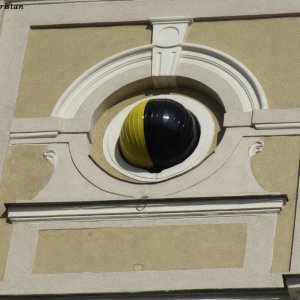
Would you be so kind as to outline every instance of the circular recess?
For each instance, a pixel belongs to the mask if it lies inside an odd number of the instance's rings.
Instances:
[[[179,32],[177,28],[173,27],[167,27],[163,29],[162,29],[159,34],[159,38],[160,44],[164,46],[175,45],[179,43],[180,41]]]
[[[118,171],[127,176],[145,182],[156,182],[168,179],[185,172],[199,164],[208,155],[212,142],[214,134],[214,123],[213,118],[209,110],[201,103],[189,97],[181,95],[161,95],[155,96],[150,99],[143,99],[128,106],[117,114],[112,120],[105,132],[103,143],[103,152],[109,164]],[[131,135],[144,133],[144,138],[135,138],[134,142],[140,149],[147,148],[147,144],[144,125],[150,126],[147,130],[152,131],[150,129],[155,122],[160,122],[164,115],[162,112],[157,117],[151,118],[151,114],[156,110],[159,111],[159,107],[163,103],[158,100],[168,99],[167,104],[174,110],[180,111],[184,118],[188,119],[190,132],[182,130],[188,137],[184,143],[183,136],[180,145],[187,144],[182,148],[187,151],[182,151],[183,155],[178,155],[177,160],[171,159],[171,164],[167,165],[160,160],[159,165],[156,169],[151,158],[144,153],[140,156],[138,154],[136,163],[129,159],[125,155],[121,153],[120,141],[123,142],[123,149],[126,142],[125,149],[130,143],[124,138],[126,131],[131,131]],[[141,122],[147,108],[147,103],[149,110],[149,117],[146,112],[145,122]],[[139,151],[135,148],[132,153],[134,157]],[[132,165],[139,165],[140,161],[144,161],[142,165],[143,168]],[[148,144],[151,139],[151,131],[148,140]],[[163,158],[168,158],[167,152]],[[169,147],[170,153],[173,151]],[[179,116],[177,121],[181,119]],[[126,160],[130,161],[129,164]]]
[[[158,173],[165,169],[172,167],[184,161],[195,149],[198,144],[200,135],[200,127],[197,118],[181,104],[171,99],[153,99],[143,101],[137,105],[130,111],[123,124],[120,136],[119,142],[121,153],[126,161],[136,167],[145,169],[152,173]]]

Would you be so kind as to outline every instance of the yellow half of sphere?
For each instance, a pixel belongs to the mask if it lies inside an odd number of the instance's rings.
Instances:
[[[119,141],[122,154],[127,162],[137,167],[142,168],[149,169],[153,168],[153,163],[149,155],[147,148],[144,131],[144,115],[145,107],[148,101],[148,100],[142,102],[133,108],[128,115],[125,120],[122,127]]]

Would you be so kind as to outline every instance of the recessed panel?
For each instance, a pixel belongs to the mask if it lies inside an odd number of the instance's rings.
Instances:
[[[178,270],[212,268],[242,268],[244,259],[247,231],[246,224],[204,224],[200,225],[168,226],[134,227],[115,227],[91,229],[53,230],[40,230],[33,269],[33,273],[62,273],[85,272],[119,272],[161,270]]]

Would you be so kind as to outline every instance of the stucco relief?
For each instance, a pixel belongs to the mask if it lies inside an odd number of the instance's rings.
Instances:
[[[177,27],[169,24],[172,20],[165,20],[164,28],[158,32],[159,46],[154,43],[125,51],[95,65],[80,77],[67,89],[58,102],[50,118],[21,120],[15,128],[24,122],[26,128],[19,131],[12,131],[11,143],[15,145],[43,143],[48,146],[40,154],[39,158],[54,170],[48,183],[35,197],[29,207],[21,203],[8,205],[8,220],[13,223],[14,230],[4,283],[10,286],[10,291],[27,292],[33,287],[44,293],[67,293],[87,291],[102,292],[122,292],[135,290],[131,283],[135,282],[139,290],[149,290],[149,281],[154,290],[163,289],[236,288],[283,287],[281,275],[270,273],[273,258],[274,270],[287,268],[290,253],[278,246],[283,239],[274,231],[281,217],[293,207],[285,205],[286,200],[274,184],[269,192],[262,187],[260,178],[253,175],[255,170],[250,164],[261,155],[265,155],[261,137],[275,133],[274,127],[258,130],[252,120],[255,113],[269,107],[261,86],[253,74],[237,60],[218,50],[199,45],[185,44]],[[54,274],[50,276],[47,268],[32,275],[34,260],[39,232],[44,230],[53,232],[65,229],[69,234],[71,228],[83,234],[91,232],[95,228],[116,226],[120,228],[125,224],[137,228],[144,221],[144,225],[155,222],[164,225],[174,222],[181,226],[185,223],[219,225],[223,229],[225,224],[244,224],[243,254],[235,268],[222,269],[219,264],[210,264],[208,269],[194,270],[189,265],[187,272],[165,266],[163,272],[155,272],[160,268],[153,268],[152,273],[131,271],[143,271],[140,262],[131,264],[128,274],[117,274],[109,268],[107,275],[98,268],[93,275],[90,268],[80,269],[85,263],[85,258],[74,274]],[[97,132],[97,124],[108,110],[125,103],[128,98],[147,92],[146,85],[150,82],[147,88],[163,87],[164,91],[156,89],[157,94],[171,93],[169,89],[190,89],[209,95],[208,100],[217,104],[218,109],[210,111],[214,123],[218,129],[214,131],[210,149],[199,163],[184,172],[155,184],[130,180],[106,169],[92,155],[99,145],[93,147],[96,138],[102,139],[104,134]],[[129,87],[133,88],[129,94],[111,95]],[[154,61],[163,57],[159,51],[164,54],[163,63],[153,66]],[[229,125],[222,122],[228,113],[231,117]],[[159,66],[159,76],[154,76],[155,66]],[[12,280],[22,284],[11,287]],[[291,240],[291,223],[287,237]],[[162,47],[170,48],[166,52],[160,51]],[[54,284],[50,286],[48,282],[49,277]],[[274,236],[277,246],[273,248]],[[62,267],[57,259],[57,268]],[[117,286],[110,282],[121,282]],[[282,256],[284,263],[278,262]],[[218,248],[215,257],[219,258]],[[90,273],[80,274],[82,270]],[[222,235],[226,245],[227,239]],[[70,234],[71,245],[73,240]]]
[[[205,185],[206,180],[215,180],[217,185],[222,186],[222,177],[215,175],[223,173],[226,178],[231,178],[236,171],[224,168],[235,156],[237,160],[242,156],[244,165],[239,165],[240,171],[247,173],[248,185],[252,187],[252,194],[263,194],[262,189],[256,184],[250,168],[246,150],[241,150],[240,144],[247,144],[243,140],[245,128],[224,128],[218,115],[213,116],[221,126],[222,138],[216,138],[216,131],[213,135],[213,139],[219,141],[206,151],[206,155],[189,170],[175,176],[153,186],[144,183],[136,177],[131,180],[121,176],[91,159],[97,150],[93,145],[96,131],[96,124],[103,114],[110,108],[124,100],[124,95],[113,99],[109,97],[117,91],[131,85],[131,95],[145,92],[141,86],[133,83],[150,80],[150,88],[162,87],[170,89],[179,88],[192,89],[201,93],[206,93],[212,101],[223,107],[223,114],[238,111],[242,113],[268,107],[264,92],[256,78],[248,69],[235,59],[217,50],[198,45],[185,44],[184,39],[187,28],[191,22],[190,18],[150,19],[153,27],[153,38],[152,45],[134,48],[118,54],[94,66],[83,74],[63,93],[52,112],[52,118],[62,118],[62,132],[68,128],[67,124],[72,124],[78,133],[73,134],[72,129],[68,129],[68,133],[54,138],[48,151],[47,157],[55,163],[54,153],[65,158],[57,163],[53,177],[46,188],[36,197],[36,201],[49,198],[52,191],[57,188],[56,199],[63,198],[70,188],[69,200],[86,198],[86,193],[90,194],[89,199],[100,198],[112,198],[173,197],[180,195],[199,196],[198,187]],[[178,48],[176,64],[173,68],[166,67],[163,72],[156,72],[157,49],[167,50],[164,54],[167,63],[169,58],[174,57],[172,48]],[[234,189],[231,183],[223,192],[227,195],[239,195],[247,192],[242,185],[236,184]],[[202,195],[216,195],[215,189],[208,184]],[[62,177],[67,176],[67,172],[74,175],[68,175],[69,179],[64,192]],[[74,182],[77,182],[77,193],[73,193]],[[56,138],[63,142],[64,146],[55,143]],[[172,34],[163,34],[170,29]],[[120,187],[117,191],[114,186]]]

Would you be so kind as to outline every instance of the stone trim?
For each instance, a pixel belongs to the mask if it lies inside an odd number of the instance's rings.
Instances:
[[[252,111],[256,109],[266,109],[268,106],[263,90],[255,76],[248,69],[235,59],[220,51],[208,47],[190,44],[182,44],[182,54],[178,58],[178,66],[174,72],[169,67],[165,67],[171,72],[167,77],[183,76],[202,83],[217,93],[220,97],[227,112],[234,111]],[[94,66],[77,78],[65,91],[58,101],[52,112],[52,117],[67,118],[79,118],[91,119],[96,110],[105,100],[105,96],[110,94],[119,88],[128,84],[134,80],[143,79],[152,64],[152,74],[153,72],[153,59],[155,59],[157,53],[153,56],[153,46],[149,45],[128,50],[114,56]],[[168,66],[168,57],[173,55],[173,51],[164,53],[165,62]],[[155,74],[156,82],[158,77],[166,77],[165,70],[162,74]],[[137,68],[141,74],[136,74],[130,81],[131,73],[137,73]],[[114,86],[114,79],[118,79],[118,86]],[[102,92],[106,89],[106,93]]]
[[[299,175],[298,182],[298,192],[296,206],[295,221],[294,230],[293,245],[291,259],[291,272],[300,272],[300,177]],[[300,292],[300,279],[299,281],[299,294]]]
[[[295,122],[293,123],[273,123],[259,124],[255,124],[255,128],[260,130],[267,129],[265,130],[280,129],[300,129],[300,122]]]
[[[158,219],[165,218],[163,219],[173,218],[180,219],[184,218],[230,216],[241,216],[245,215],[279,213],[286,201],[283,196],[272,196],[268,197],[254,197],[235,199],[214,199],[176,200],[165,201],[159,200],[149,201],[145,198],[137,201],[107,202],[109,203],[101,202],[66,204],[62,203],[42,204],[37,203],[33,204],[23,203],[7,204],[8,220],[11,223],[38,222],[75,221],[117,220],[127,220],[143,218]]]
[[[98,4],[106,6],[116,5],[116,9],[120,2],[121,6],[125,2],[125,6],[128,6],[130,10],[134,9],[135,13],[134,16],[136,20],[142,20],[140,14],[144,12],[151,12],[152,15],[163,16],[170,14],[170,5],[175,13],[175,16],[184,13],[184,15],[190,15],[197,19],[228,18],[240,17],[241,18],[249,18],[249,16],[256,17],[261,15],[264,16],[280,16],[288,14],[295,15],[295,13],[300,13],[300,6],[298,0],[287,0],[283,6],[281,1],[273,1],[270,4],[268,0],[254,0],[250,3],[246,0],[233,0],[225,4],[221,1],[213,1],[209,6],[205,0],[166,0],[162,2],[159,0],[155,0],[151,1],[151,5],[148,1],[118,1],[114,5],[113,1],[97,0],[19,0],[9,1],[15,3],[21,3],[29,6],[34,5],[61,4],[59,5],[72,4],[85,4],[89,5]],[[109,14],[110,18],[114,19],[113,15]],[[118,20],[123,18],[117,17]]]
[[[25,296],[33,293],[42,295],[88,293],[107,293],[146,292],[164,290],[201,290],[205,289],[280,288],[284,287],[281,273],[269,273],[272,262],[272,248],[276,223],[277,213],[256,214],[254,211],[253,214],[224,216],[209,216],[201,218],[161,219],[135,219],[106,220],[89,222],[81,221],[77,222],[69,221],[38,222],[14,224],[4,281],[0,283],[0,295],[7,295],[11,294]],[[161,271],[81,273],[55,274],[32,274],[32,270],[39,230],[79,229],[109,227],[153,226],[207,224],[247,224],[247,242],[243,268],[224,268],[189,270]]]

